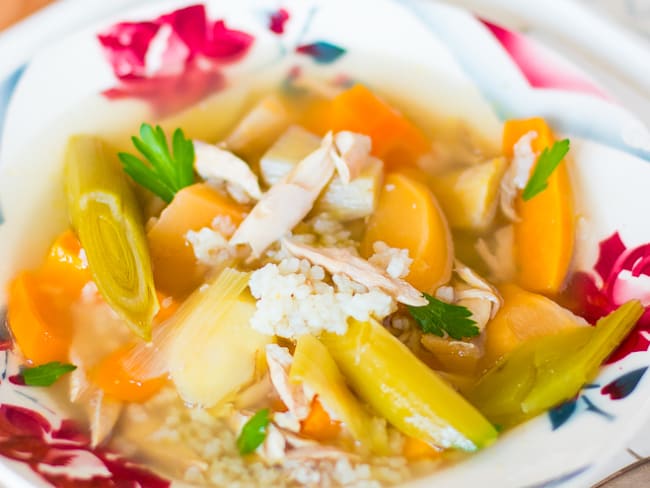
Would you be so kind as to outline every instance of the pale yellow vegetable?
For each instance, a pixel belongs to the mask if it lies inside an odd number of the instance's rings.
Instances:
[[[92,136],[78,135],[69,139],[65,155],[66,172],[65,177],[69,217],[87,257],[93,280],[107,303],[121,316],[137,335],[146,340],[150,340],[152,319],[159,309],[154,283],[149,253],[140,209],[128,181],[109,149],[101,139]]]
[[[249,384],[255,377],[258,355],[263,353],[264,346],[272,341],[271,337],[260,334],[250,327],[249,322],[255,311],[255,303],[246,290],[250,274],[227,268],[213,282],[203,289],[198,289],[181,308],[173,319],[176,332],[172,337],[168,350],[168,365],[171,378],[184,402],[204,407],[215,406]]]
[[[292,119],[288,105],[277,95],[269,95],[260,100],[241,120],[225,140],[226,148],[234,152],[249,162],[260,155],[289,127]]]
[[[277,139],[260,160],[260,173],[262,180],[266,185],[271,186],[278,182],[287,174],[303,159],[309,154],[319,148],[321,143],[321,138],[299,126],[292,125]]]
[[[466,230],[480,231],[489,227],[494,219],[497,207],[500,183],[507,166],[505,159],[500,157],[483,163],[465,168],[458,169],[430,178],[429,182],[432,189],[444,211],[451,227]]]
[[[339,220],[352,220],[370,215],[376,207],[383,177],[383,164],[378,158],[370,157],[359,175],[346,185],[338,174],[334,176],[314,205],[314,210],[319,213],[326,212]],[[299,126],[291,126],[271,147],[262,157],[260,161],[260,171],[262,179],[269,186],[278,182],[294,168],[307,155],[319,147],[321,139]]]
[[[349,430],[353,437],[363,445],[376,452],[378,447],[385,447],[372,445],[371,427],[372,417],[348,388],[342,375],[327,349],[318,339],[310,335],[306,335],[299,338],[297,342],[290,371],[290,381],[300,383],[317,395],[320,403],[331,418],[342,422]]]
[[[436,446],[471,451],[484,447],[492,442],[498,436],[495,428],[470,404],[432,370],[413,355],[409,349],[376,321],[360,322],[351,319],[346,335],[325,334],[322,339],[347,380],[356,393],[379,414],[404,434]]]

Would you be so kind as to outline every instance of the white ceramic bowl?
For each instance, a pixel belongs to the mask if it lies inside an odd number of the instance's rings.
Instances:
[[[191,2],[177,0],[156,2],[105,20],[52,43],[0,83],[0,202],[4,221],[0,227],[0,283],[5,283],[17,270],[36,265],[51,239],[66,225],[65,209],[61,197],[61,153],[68,133],[99,132],[118,144],[143,121],[161,116],[170,127],[183,123],[186,115],[177,111],[198,102],[204,111],[219,109],[224,115],[220,122],[193,125],[188,131],[212,138],[243,110],[251,86],[290,78],[296,67],[338,83],[357,79],[388,93],[419,117],[442,124],[455,119],[468,120],[482,136],[497,143],[504,118],[540,115],[550,121],[556,131],[571,138],[579,229],[575,265],[612,306],[634,296],[650,304],[649,228],[650,138],[640,123],[617,104],[580,70],[519,34],[479,20],[468,13],[430,0],[289,0],[281,3],[271,0],[205,1],[209,19],[225,19],[227,26],[253,36],[250,48],[238,36],[225,38],[197,55],[210,60],[192,64],[187,59],[195,45],[183,37],[172,42],[183,49],[169,54],[165,65],[174,81],[160,81],[160,56],[171,39],[160,34],[141,54],[141,66],[125,58],[110,64],[97,38],[117,22],[153,20]],[[650,381],[644,373],[650,364],[650,315],[646,314],[622,353],[576,399],[509,432],[494,445],[458,465],[446,468],[412,485],[525,487],[588,483],[592,468],[615,452],[644,421],[650,410]],[[11,487],[61,485],[65,479],[85,481],[94,486],[135,477],[145,486],[166,486],[165,482],[147,477],[102,449],[90,449],[84,435],[69,428],[64,408],[54,403],[46,390],[16,385],[7,379],[17,370],[16,358],[8,351],[0,352],[0,464],[0,479]],[[282,29],[269,21],[281,6],[290,14]],[[171,83],[184,83],[184,101],[166,95]],[[136,82],[116,77],[132,73],[141,78]],[[136,41],[118,37],[126,45]]]

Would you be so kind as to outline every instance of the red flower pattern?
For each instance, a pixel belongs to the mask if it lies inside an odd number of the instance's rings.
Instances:
[[[99,40],[119,82],[118,86],[105,90],[103,94],[110,99],[137,98],[149,102],[157,115],[166,115],[186,107],[225,86],[225,79],[221,70],[224,65],[236,62],[245,56],[254,40],[252,36],[242,31],[228,28],[223,20],[209,21],[204,5],[193,5],[163,15],[152,21],[117,23],[98,36]]]
[[[55,430],[46,418],[31,409],[5,404],[0,406],[0,455],[28,465],[32,470],[55,487],[62,488],[168,488],[170,483],[148,471],[139,467],[104,448],[91,448],[88,437],[70,420],[64,420],[59,428]]]
[[[285,25],[290,17],[289,13],[286,9],[282,8],[277,11],[271,14],[269,20],[269,29],[273,32],[277,34],[283,34],[285,30]]]
[[[645,312],[630,335],[608,361],[613,362],[619,360],[636,351],[647,351],[650,345],[650,273],[650,243],[628,249],[617,232],[599,244],[599,256],[594,268],[596,275],[584,272],[578,272],[573,275],[562,298],[562,303],[592,324],[630,299],[639,299],[646,308]]]

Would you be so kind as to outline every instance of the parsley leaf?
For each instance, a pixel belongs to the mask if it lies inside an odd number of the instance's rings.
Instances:
[[[263,443],[267,434],[267,427],[270,422],[270,412],[268,408],[266,408],[259,411],[245,423],[239,436],[237,439],[237,444],[240,454],[244,455],[252,453],[255,449]]]
[[[561,141],[555,142],[551,148],[546,147],[538,158],[534,171],[524,189],[522,196],[524,201],[528,201],[548,187],[547,180],[568,152],[570,148],[570,142],[568,138]]]
[[[445,303],[425,293],[423,294],[429,304],[421,307],[407,306],[410,313],[420,326],[425,333],[430,333],[442,337],[445,332],[452,338],[458,340],[469,337],[474,337],[480,333],[475,321],[470,318],[472,314],[466,307]]]
[[[63,375],[76,369],[77,367],[71,364],[66,364],[56,361],[31,368],[24,368],[21,373],[21,374],[26,385],[33,386],[50,386],[56,382]]]
[[[153,127],[149,124],[143,123],[140,128],[140,138],[133,136],[132,141],[135,147],[147,162],[134,155],[122,152],[118,154],[124,170],[135,181],[169,203],[179,190],[194,183],[194,163],[195,155],[192,140],[186,139],[180,127],[173,133],[171,154],[164,131],[160,126]]]

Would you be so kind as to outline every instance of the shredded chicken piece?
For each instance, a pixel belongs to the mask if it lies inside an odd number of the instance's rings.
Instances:
[[[343,458],[359,458],[357,456],[332,446],[322,445],[314,443],[313,445],[293,449],[287,452],[286,456],[288,459],[307,460],[337,460]]]
[[[311,210],[316,199],[333,176],[335,168],[332,156],[333,138],[329,132],[323,139],[320,147],[305,158],[282,180],[274,185],[262,198],[240,225],[230,241],[230,245],[239,244],[250,244],[254,258],[260,256],[270,245],[293,229]]]
[[[532,141],[537,138],[538,134],[534,131],[530,131],[522,136],[514,145],[514,156],[509,166],[502,179],[500,187],[501,191],[500,198],[500,206],[505,216],[515,223],[519,218],[514,208],[514,202],[518,190],[524,189],[528,181],[531,169],[536,161],[536,155],[531,146]]]
[[[103,442],[111,435],[116,424],[120,417],[124,406],[123,402],[106,397],[103,391],[95,386],[89,381],[87,373],[89,368],[88,357],[84,358],[79,352],[81,347],[76,340],[70,350],[70,359],[77,367],[70,375],[69,398],[71,402],[81,405],[89,426],[92,446],[95,447]]]
[[[333,156],[337,171],[343,183],[348,184],[359,176],[370,160],[370,153],[372,142],[369,136],[348,131],[340,131],[334,137],[334,143],[335,149]]]
[[[427,302],[423,295],[406,281],[389,276],[385,271],[378,268],[364,259],[354,255],[349,250],[340,248],[316,248],[284,237],[282,244],[287,251],[296,257],[306,259],[315,265],[321,266],[333,274],[342,274],[370,289],[377,288],[392,296],[401,303],[414,306],[425,306]]]
[[[323,445],[314,440],[306,438],[277,424],[277,412],[272,422],[268,425],[264,442],[257,448],[256,452],[267,464],[281,464],[288,459],[299,460],[337,460],[343,458],[351,460],[359,460],[359,456],[332,446]],[[235,413],[232,419],[235,430],[239,433],[253,413],[243,411]]]
[[[101,389],[93,387],[89,387],[78,401],[81,403],[89,421],[92,447],[96,447],[107,439],[112,432],[122,412],[124,406],[123,402],[106,397]]]
[[[496,230],[494,236],[493,251],[490,247],[485,239],[479,238],[475,246],[477,252],[489,269],[491,281],[498,282],[507,282],[512,280],[515,274],[515,265],[513,257],[514,239],[514,230],[512,225],[507,225]]]
[[[455,293],[455,300],[458,301],[465,299],[478,299],[487,301],[492,304],[490,311],[490,318],[494,318],[502,304],[502,299],[497,289],[480,276],[470,268],[459,261],[455,259],[454,269],[458,277],[466,283],[471,288],[458,290]]]
[[[269,398],[273,390],[273,385],[269,374],[265,374],[261,379],[238,393],[234,402],[234,407],[239,410],[248,409],[260,404],[266,399]]]
[[[194,139],[195,163],[195,168],[198,174],[205,180],[222,180],[230,184],[238,185],[248,196],[255,200],[261,199],[262,194],[257,177],[246,162],[239,158],[231,152],[214,145],[199,141]]]
[[[266,461],[272,464],[281,463],[285,459],[287,446],[286,440],[281,431],[272,423],[267,426],[267,434],[265,439],[258,452]]]
[[[298,384],[292,384],[289,379],[289,370],[293,361],[292,357],[287,349],[275,344],[266,345],[266,357],[271,381],[280,398],[287,408],[287,412],[276,413],[273,418],[278,424],[287,429],[296,432],[300,430],[300,421],[307,417],[310,411],[311,402],[314,397],[307,394],[302,386]]]

